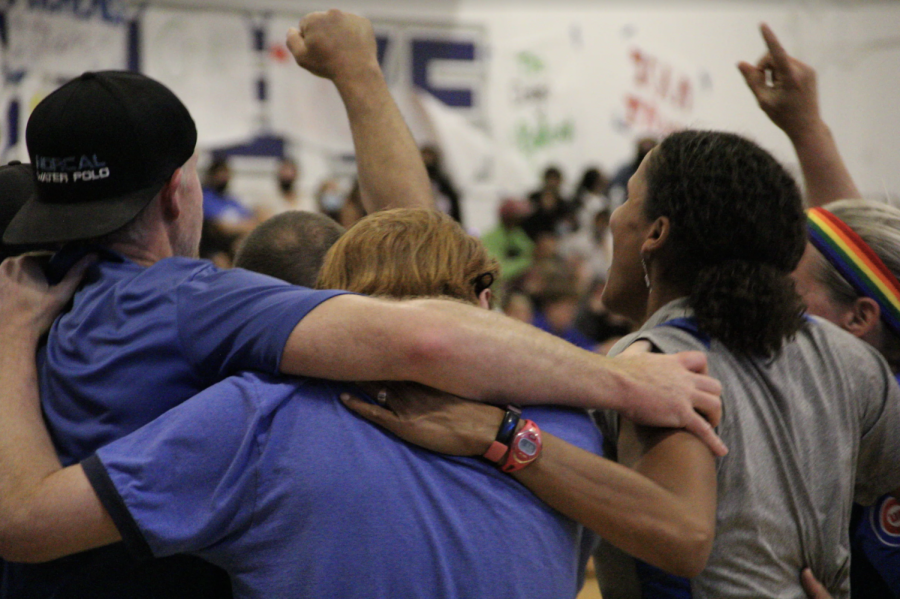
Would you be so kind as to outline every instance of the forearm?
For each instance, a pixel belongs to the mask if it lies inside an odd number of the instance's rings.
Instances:
[[[439,300],[385,301],[357,296],[339,296],[321,304],[299,323],[290,337],[282,361],[282,372],[342,380],[402,380],[413,381],[476,400],[500,402],[513,401],[524,405],[553,403],[583,407],[620,409],[627,400],[629,388],[619,363],[580,349],[551,335],[496,313],[458,302]]]
[[[433,208],[433,201],[429,179],[418,148],[389,90],[379,67],[375,64],[346,80],[336,80],[335,84],[344,102],[349,119],[355,147],[359,182],[363,203],[367,213],[392,208]]]
[[[817,207],[839,199],[853,199],[862,197],[842,159],[833,136],[828,126],[818,118],[807,125],[794,131],[786,131],[795,149],[803,174],[806,187],[807,201],[810,207]]]
[[[43,420],[38,395],[38,386],[35,362],[36,334],[19,330],[4,329],[3,334],[4,342],[0,348],[0,407],[2,414],[0,418],[0,526],[2,530],[2,545],[5,556],[11,546],[27,537],[30,516],[35,490],[45,478],[61,467]]]
[[[544,502],[570,518],[583,524],[617,547],[638,558],[677,575],[689,577],[696,576],[702,568],[711,545],[711,533],[708,524],[689,501],[628,468],[587,452],[545,433],[543,437],[543,451],[538,461],[513,475]]]

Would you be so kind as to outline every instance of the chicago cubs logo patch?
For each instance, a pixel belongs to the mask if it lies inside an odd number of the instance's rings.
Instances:
[[[880,541],[886,545],[896,547],[900,547],[900,501],[891,496],[887,496],[880,499],[872,508],[870,512],[870,523],[874,532]]]

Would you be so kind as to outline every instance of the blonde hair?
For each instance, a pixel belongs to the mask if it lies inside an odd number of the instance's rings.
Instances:
[[[445,296],[473,303],[478,303],[478,292],[499,275],[499,264],[487,252],[479,240],[465,233],[459,224],[448,216],[435,210],[417,209],[394,209],[375,213],[362,219],[347,231],[328,252],[318,278],[317,287],[321,289],[342,289],[369,295],[402,298],[426,296]]]

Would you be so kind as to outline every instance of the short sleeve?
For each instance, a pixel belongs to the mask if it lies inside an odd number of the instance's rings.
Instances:
[[[855,500],[862,505],[869,505],[882,495],[900,488],[900,421],[900,387],[884,362],[879,360],[880,367],[878,375],[872,375],[871,380],[878,383],[867,395],[862,416],[862,437],[859,450],[855,494]]]
[[[260,451],[256,440],[262,419],[253,374],[227,379],[183,403],[142,428],[106,446],[82,463],[87,477],[115,523],[129,549],[138,557],[161,557],[177,553],[196,552],[212,545],[231,533],[249,526],[253,516],[257,492],[256,484]]]
[[[177,293],[177,311],[179,339],[186,357],[203,376],[216,381],[242,370],[254,370],[271,374],[278,373],[282,354],[288,338],[295,327],[307,314],[324,301],[347,292],[329,290],[321,291],[290,285],[280,280],[241,269],[220,270],[208,269],[178,286]]]

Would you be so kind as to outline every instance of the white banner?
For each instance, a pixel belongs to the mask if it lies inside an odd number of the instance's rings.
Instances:
[[[256,71],[254,67],[251,22],[236,14],[148,8],[142,19],[142,72],[166,84],[190,110],[198,129],[198,145],[202,147],[214,147],[246,141],[255,131],[255,118],[258,113],[255,95]]]
[[[127,61],[127,32],[124,23],[118,20],[106,20],[99,11],[81,16],[70,10],[59,10],[51,11],[40,8],[31,8],[27,2],[18,2],[6,11],[6,26],[8,34],[8,50],[6,54],[6,68],[13,72],[22,70],[40,74],[49,78],[71,78],[91,70],[125,69]]]

